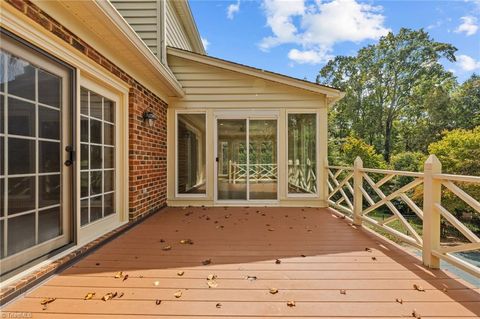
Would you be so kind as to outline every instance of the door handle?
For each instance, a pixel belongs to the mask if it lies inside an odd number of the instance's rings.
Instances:
[[[68,158],[64,163],[65,166],[71,166],[73,164],[75,153],[72,146],[70,145],[69,145],[65,147],[65,151],[69,153],[69,157]]]
[[[219,158],[217,156],[215,160],[217,161],[215,162],[219,162]]]

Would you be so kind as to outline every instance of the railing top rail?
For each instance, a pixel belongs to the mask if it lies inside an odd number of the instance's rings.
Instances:
[[[394,170],[378,169],[364,168],[363,168],[359,171],[370,173],[375,173],[391,175],[396,175],[405,176],[418,177],[423,178],[424,174],[425,173],[420,172],[400,171]]]
[[[327,166],[327,168],[332,169],[340,169],[352,171],[355,169],[353,167],[339,166],[329,166],[331,165]]]
[[[434,173],[433,178],[443,180],[447,180],[454,181],[463,182],[480,183],[480,177],[478,176],[459,175],[447,174],[435,174]]]

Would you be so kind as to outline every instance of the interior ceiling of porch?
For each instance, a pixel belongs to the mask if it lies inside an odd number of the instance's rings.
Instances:
[[[109,243],[6,307],[3,311],[32,312],[34,318],[139,318],[168,317],[183,318],[201,316],[205,318],[326,317],[412,317],[413,311],[422,317],[477,318],[480,314],[480,295],[478,289],[456,278],[449,272],[425,269],[419,260],[402,249],[350,224],[328,209],[310,208],[219,207],[213,208],[185,208],[164,209]],[[101,301],[102,296],[110,292],[123,294],[107,301]],[[41,301],[49,297],[57,299],[43,308]],[[92,300],[83,300],[88,292],[95,293]],[[121,278],[114,278],[118,272],[122,272]],[[295,302],[295,306],[289,307],[288,301]],[[208,276],[216,276],[209,284]],[[415,290],[414,285],[424,291]]]

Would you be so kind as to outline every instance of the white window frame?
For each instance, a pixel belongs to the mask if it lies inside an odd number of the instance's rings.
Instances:
[[[286,113],[285,124],[285,139],[286,143],[285,150],[286,148],[285,159],[286,167],[285,178],[286,192],[287,198],[319,198],[319,150],[320,136],[319,123],[320,118],[319,111],[317,110],[300,109],[296,110],[292,109],[287,109]],[[288,120],[290,114],[315,114],[316,126],[316,149],[315,153],[316,157],[316,169],[315,173],[316,179],[316,193],[289,193],[288,176],[288,168],[289,146],[288,137],[289,133]]]
[[[208,123],[208,115],[206,110],[202,111],[198,110],[175,110],[175,131],[174,135],[175,143],[175,151],[174,166],[175,164],[174,173],[174,177],[175,197],[178,198],[186,199],[190,198],[195,199],[202,198],[206,198],[207,196],[209,181],[208,171],[207,164],[208,166],[207,160],[210,149],[209,144],[207,138],[207,133],[209,128]],[[182,114],[201,114],[205,116],[205,138],[206,136],[205,145],[205,158],[203,159],[205,167],[205,194],[186,194],[178,192],[178,149],[179,151],[178,142],[178,115]]]

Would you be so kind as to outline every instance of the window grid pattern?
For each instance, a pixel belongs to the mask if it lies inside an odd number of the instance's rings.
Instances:
[[[85,226],[96,221],[115,213],[115,115],[115,106],[114,102],[92,91],[81,87],[81,140],[80,159],[81,193],[80,197],[81,203],[81,226]]]

